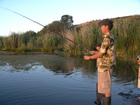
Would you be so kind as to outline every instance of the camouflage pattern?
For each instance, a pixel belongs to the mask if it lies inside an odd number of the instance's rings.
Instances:
[[[100,72],[104,72],[109,70],[114,67],[116,62],[115,63],[116,57],[115,59],[116,55],[115,48],[115,43],[113,35],[112,35],[109,33],[105,34],[103,37],[103,41],[101,45],[101,47],[99,51],[104,54],[103,55],[103,56],[97,59],[99,60],[98,63],[98,71]]]

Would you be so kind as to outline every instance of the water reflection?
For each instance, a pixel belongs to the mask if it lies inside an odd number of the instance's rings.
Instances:
[[[114,81],[117,82],[127,83],[130,82],[134,82],[137,77],[137,65],[135,59],[131,59],[127,60],[129,59],[125,59],[122,57],[117,57],[116,62],[117,60],[116,66],[113,72],[113,76],[117,77],[118,78]]]
[[[32,84],[34,87],[38,87],[35,84],[37,83],[44,86],[40,87],[44,89],[43,93],[45,91],[48,86],[52,86],[51,81],[56,86],[54,86],[52,91],[59,89],[65,90],[65,86],[68,90],[69,89],[73,91],[70,91],[69,96],[72,92],[74,94],[78,92],[84,91],[84,96],[86,93],[88,97],[90,93],[95,95],[95,85],[97,78],[96,69],[96,65],[94,60],[86,61],[81,58],[68,57],[56,55],[47,55],[43,54],[45,55],[5,55],[7,56],[0,55],[0,74],[2,70],[3,71],[6,71],[12,73],[22,72],[26,71],[25,72],[30,74],[30,71],[48,70],[56,76],[51,78],[52,80],[48,79],[49,75],[45,74],[44,75],[45,80],[42,80],[44,84],[41,84],[40,79],[36,79],[36,75],[35,77],[29,75],[28,80],[32,79],[32,78],[36,80],[30,80],[32,81],[36,81]],[[137,66],[136,62],[134,62],[130,60],[126,62],[125,60],[120,57],[121,58],[117,58],[117,65],[113,72],[113,79],[114,77],[113,82],[117,83],[113,89],[117,87],[118,87],[118,89],[116,93],[117,94],[120,92],[124,92],[120,90],[120,86],[123,86],[123,88],[129,87],[133,85],[133,81],[137,78]],[[59,82],[60,83],[54,82],[56,80],[62,75],[70,77],[70,76],[74,76],[78,73],[80,73],[81,74],[77,76],[82,76],[82,78],[80,77],[72,78],[75,80],[78,78],[81,78],[77,81],[76,81],[71,80],[67,81],[63,79]],[[136,94],[134,94],[134,90],[131,94],[135,103],[136,100],[135,96],[140,96]],[[83,81],[83,77],[88,79],[91,80],[89,84],[87,82]],[[94,96],[90,97],[93,101],[91,105],[92,105],[95,99]],[[31,83],[29,82],[31,81],[29,81],[23,82],[27,87],[26,83],[26,82]],[[126,98],[126,95],[122,95],[122,97]],[[67,97],[68,92],[65,92],[65,93]],[[51,100],[55,97],[51,95],[52,99]],[[45,92],[47,93],[42,95],[44,95],[48,94],[48,92]],[[114,103],[115,99],[111,102]],[[45,88],[45,86],[43,85],[47,84],[47,85]],[[57,92],[55,93],[60,93],[61,95],[61,92]],[[80,96],[82,95],[80,94],[76,94]],[[120,85],[119,83],[124,83]],[[37,90],[41,92],[43,91],[39,90]],[[8,86],[10,87],[9,84],[8,82]],[[47,82],[47,78],[49,82]],[[50,88],[47,90],[51,90]],[[20,84],[24,85],[21,83],[20,83]],[[28,87],[31,88],[31,87],[32,86]],[[57,87],[57,89],[54,88]],[[76,89],[75,90],[75,91],[72,90]],[[54,94],[52,93],[50,93],[50,94]],[[54,81],[53,80],[55,77]],[[80,90],[82,91],[77,91]],[[114,105],[116,104],[111,104]]]
[[[86,61],[81,58],[68,57],[53,55],[7,55],[2,56],[4,55],[0,56],[0,65],[3,69],[4,67],[2,66],[13,68],[7,72],[14,72],[27,71],[31,69],[33,67],[38,65],[42,65],[47,69],[48,69],[56,74],[70,75],[71,74],[77,70],[81,68],[82,74],[84,76],[89,76],[89,79],[96,71],[96,65],[94,60],[88,61]],[[133,81],[137,78],[137,67],[138,69],[136,62],[130,61],[126,61],[121,58],[123,57],[118,57],[117,60],[117,64],[113,72],[113,76],[118,78],[114,81],[116,82],[120,82],[120,81],[125,83]]]
[[[8,55],[4,56],[0,56],[0,65],[2,68],[7,67],[11,68],[8,72],[26,71],[31,70],[34,66],[41,65],[48,69],[56,74],[60,74],[69,75],[80,68],[82,68],[82,74],[85,75],[90,75],[97,71],[93,68],[95,68],[94,63],[93,61],[87,62],[86,62],[81,58],[76,58],[76,59],[72,57],[66,57],[54,55]]]

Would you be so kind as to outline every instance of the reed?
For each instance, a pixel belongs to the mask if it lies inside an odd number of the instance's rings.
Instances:
[[[87,52],[84,49],[77,46],[56,34],[45,31],[44,32],[40,31],[41,32],[36,33],[32,31],[27,31],[29,32],[21,33],[12,33],[7,37],[0,37],[0,50],[13,51],[39,51],[49,51],[47,52],[56,51],[63,51],[67,52],[72,53],[75,55],[84,54],[82,53]],[[112,32],[115,38],[116,42],[116,48],[117,54],[118,56],[122,56],[128,59],[130,59],[134,58],[138,55],[140,54],[140,42],[139,44],[140,36],[140,17],[139,15],[135,15],[135,16],[124,17],[120,18],[116,18],[112,19],[114,22],[114,26]],[[96,20],[98,21],[94,21],[79,25],[75,26],[76,27],[72,30],[64,30],[61,32],[60,33],[70,39],[83,46],[87,49],[91,50],[95,49],[94,47],[97,43],[101,43],[102,41],[102,35],[100,31],[99,32],[98,22],[100,22],[100,20]]]
[[[130,59],[131,58],[136,57],[139,53],[140,55],[140,44],[139,42],[140,38],[139,33],[140,35],[140,25],[139,25],[140,23],[139,18],[140,20],[140,16],[135,16],[137,17],[131,17],[123,19],[114,19],[114,24],[115,22],[114,26],[113,31],[116,41],[116,47],[117,51],[120,55],[124,55],[128,58]]]

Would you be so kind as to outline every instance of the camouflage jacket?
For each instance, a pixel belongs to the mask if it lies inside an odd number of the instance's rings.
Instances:
[[[103,55],[103,56],[97,59],[99,59],[98,67],[98,71],[100,72],[104,72],[114,67],[114,66],[116,62],[115,63],[116,58],[115,45],[115,41],[113,35],[112,35],[109,33],[105,34],[103,37],[103,41],[101,45],[101,47],[99,51],[104,54]]]

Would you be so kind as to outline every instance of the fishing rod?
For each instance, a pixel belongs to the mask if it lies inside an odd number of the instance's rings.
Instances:
[[[47,27],[34,20],[23,15],[19,13],[9,9],[5,8],[2,8],[8,11],[12,12],[25,18],[39,25],[52,32],[53,33],[54,33],[66,39],[76,45],[82,48],[88,52],[90,51],[81,45],[77,43],[63,35],[52,30],[47,28]]]

